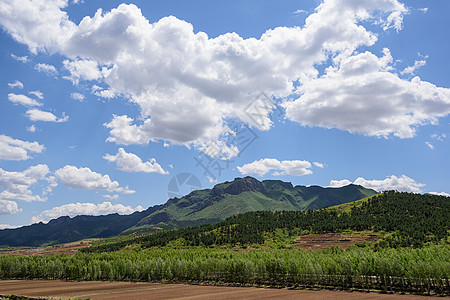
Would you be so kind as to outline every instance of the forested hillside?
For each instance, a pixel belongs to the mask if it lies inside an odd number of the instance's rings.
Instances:
[[[212,189],[208,189],[195,191],[183,197],[170,199],[162,208],[141,220],[133,229],[139,231],[139,227],[162,223],[173,226],[189,224],[196,225],[221,221],[228,217],[242,213],[254,211],[274,211],[289,210],[300,211],[313,210],[355,201],[376,194],[374,190],[351,184],[340,188],[326,188],[318,186],[294,186],[290,183],[277,180],[266,180],[260,181],[252,177],[248,176],[243,178],[236,178],[232,181],[217,184]]]
[[[295,211],[282,211],[272,212],[268,211],[250,212],[228,218],[220,223],[167,231],[136,237],[130,237],[115,241],[113,240],[97,246],[83,249],[84,252],[92,252],[115,251],[134,244],[139,244],[142,249],[157,246],[164,246],[175,241],[178,245],[195,246],[263,244],[271,235],[280,230],[288,237],[311,233],[340,232],[347,230],[353,230],[357,231],[368,230],[389,232],[387,236],[378,242],[377,247],[420,247],[429,243],[446,242],[449,235],[450,221],[450,199],[446,197],[426,194],[424,195],[389,191],[369,198],[365,201],[359,201],[357,205],[352,206],[349,212],[334,208],[303,212]]]

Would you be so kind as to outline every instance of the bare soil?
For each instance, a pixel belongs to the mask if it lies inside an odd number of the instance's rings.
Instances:
[[[292,299],[328,300],[332,299],[341,300],[373,299],[378,300],[409,300],[430,299],[430,297],[414,295],[386,294],[321,290],[303,290],[275,289],[244,287],[228,287],[173,284],[145,283],[113,282],[73,282],[45,280],[5,280],[0,282],[0,295],[11,294],[32,297],[45,297],[51,299],[81,299],[106,300],[131,299],[135,300],[146,299],[156,300],[163,299],[210,299],[219,300],[268,299],[279,299],[283,300]]]
[[[90,247],[93,241],[97,240],[99,239],[87,239],[81,241],[45,247],[29,247],[6,249],[0,249],[0,255],[28,256],[39,255],[67,254],[73,256],[76,252],[76,251],[82,248]]]
[[[332,246],[342,246],[345,250],[348,246],[353,245],[357,242],[367,242],[372,244],[379,240],[382,236],[373,234],[349,233],[343,234],[328,233],[323,234],[315,234],[303,236],[298,237],[295,244],[292,246],[299,247],[304,250],[310,249],[315,250],[326,248]]]

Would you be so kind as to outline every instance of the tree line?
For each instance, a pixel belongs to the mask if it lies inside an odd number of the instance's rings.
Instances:
[[[165,247],[158,247],[141,251],[129,250],[107,253],[78,253],[72,257],[65,255],[41,256],[0,256],[0,279],[38,279],[95,280],[124,281],[174,282],[198,282],[216,284],[258,285],[281,287],[327,287],[336,288],[428,293],[450,295],[450,247],[434,245],[422,248],[409,248],[385,249],[375,252],[368,248],[353,247],[345,251],[338,247],[317,251],[262,249],[245,252],[215,248],[193,247],[186,249],[176,249]]]

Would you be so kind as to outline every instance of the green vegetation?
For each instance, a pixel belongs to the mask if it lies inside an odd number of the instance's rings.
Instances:
[[[338,247],[317,251],[269,249],[252,250],[247,252],[212,248],[194,247],[187,249],[173,249],[166,247],[140,251],[127,250],[111,253],[84,254],[79,253],[72,257],[64,255],[19,257],[15,256],[0,256],[0,279],[32,279],[37,278],[48,279],[176,282],[199,282],[203,283],[299,287],[332,287],[336,288],[431,293],[449,295],[450,291],[449,281],[450,275],[450,248],[446,246],[429,246],[424,248],[416,249],[409,248],[387,249],[375,252],[366,247],[353,247],[345,251]]]
[[[81,249],[82,252],[96,252],[115,251],[129,246],[145,248],[164,246],[175,241],[179,244],[185,246],[244,246],[254,244],[263,244],[283,233],[286,240],[307,233],[331,233],[347,231],[361,231],[365,230],[389,233],[375,245],[376,249],[404,247],[421,247],[428,244],[446,242],[449,235],[450,202],[448,197],[395,192],[391,191],[380,194],[359,202],[351,208],[349,213],[345,208],[340,210],[334,209],[325,209],[314,211],[301,212],[297,211],[282,211],[272,212],[268,211],[250,212],[231,217],[219,223],[180,229],[163,231],[147,234],[109,239],[89,248]]]
[[[351,289],[375,290],[450,295],[450,249],[449,236],[450,202],[448,197],[394,192],[390,191],[347,205],[307,212],[291,211],[269,211],[249,212],[228,218],[220,223],[141,234],[123,235],[94,242],[93,247],[80,249],[73,257],[65,255],[39,256],[0,256],[0,279],[36,279],[98,280],[202,283],[289,287],[325,287]],[[340,233],[384,236],[376,243],[360,242],[350,246],[345,251],[337,246],[315,251],[305,251],[291,246],[298,236],[312,233]]]
[[[199,225],[207,223],[215,223],[228,217],[243,213],[255,211],[281,211],[285,210],[296,211],[313,210],[358,200],[376,194],[375,191],[354,185],[350,185],[340,188],[325,188],[317,186],[294,186],[290,183],[277,180],[269,180],[259,181],[253,177],[235,178],[234,181],[217,184],[213,189],[195,191],[181,198],[170,199],[162,208],[144,218],[135,226],[125,232],[139,231],[139,227],[150,224],[162,226],[158,223],[173,224],[173,227],[185,227],[176,224],[184,225],[180,222],[192,225]]]
[[[206,224],[213,224],[233,215],[253,211],[307,210],[321,208],[357,200],[375,194],[375,191],[354,185],[338,188],[324,188],[316,186],[307,187],[303,186],[294,186],[290,183],[276,180],[266,180],[261,182],[251,177],[237,178],[233,181],[218,184],[212,189],[208,189],[195,191],[181,198],[170,199],[163,205],[158,205],[151,207],[144,211],[126,215],[113,214],[105,216],[78,216],[73,218],[63,217],[52,220],[47,224],[40,223],[15,229],[0,230],[0,248],[11,246],[45,246],[76,241],[89,238],[103,238],[123,234],[139,233],[165,229],[181,228]]]

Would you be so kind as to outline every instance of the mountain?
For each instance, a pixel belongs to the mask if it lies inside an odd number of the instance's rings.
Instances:
[[[294,186],[290,183],[277,180],[268,180],[260,181],[252,177],[245,177],[215,185],[212,189],[197,190],[181,198],[171,198],[165,204],[151,207],[144,211],[126,215],[113,214],[105,216],[93,216],[61,217],[51,221],[47,224],[40,223],[15,229],[0,230],[0,247],[13,246],[36,246],[49,245],[80,240],[85,238],[108,237],[120,234],[137,232],[160,228],[166,229],[213,223],[221,221],[228,217],[242,213],[254,211],[279,211],[283,210],[298,211],[314,210],[326,207],[355,201],[376,194],[374,190],[355,185],[350,185],[339,188],[325,188],[318,186]]]
[[[117,235],[128,228],[134,225],[141,219],[159,209],[163,205],[158,205],[141,212],[136,212],[130,215],[124,215],[114,214],[99,216],[89,216],[83,215],[72,218],[65,216],[49,221],[47,224],[39,223],[14,229],[8,229],[0,230],[0,247],[31,246],[41,246],[58,244],[76,241],[88,238],[102,238]]]
[[[199,225],[201,224],[218,222],[230,216],[251,211],[258,211],[267,210],[271,211],[290,210],[302,211],[313,210],[354,201],[376,194],[374,190],[351,184],[340,188],[325,188],[318,186],[294,186],[290,183],[277,180],[265,180],[261,182],[252,177],[237,178],[231,182],[226,182],[218,184],[211,189],[193,191],[188,195],[181,198],[172,198],[160,209],[140,220],[133,229],[137,229],[142,226],[149,225],[155,225],[159,223]]]

